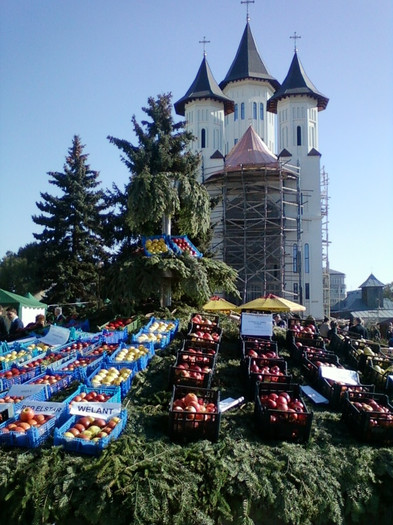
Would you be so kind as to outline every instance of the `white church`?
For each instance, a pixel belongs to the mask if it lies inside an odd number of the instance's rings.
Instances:
[[[303,304],[306,308],[306,314],[320,319],[325,314],[328,300],[325,296],[328,268],[324,267],[323,244],[323,197],[321,189],[321,168],[318,138],[318,114],[328,105],[328,100],[312,83],[301,64],[296,47],[296,32],[294,55],[286,77],[281,84],[268,71],[257,48],[248,19],[235,57],[224,79],[217,83],[209,66],[205,53],[195,78],[185,95],[174,104],[176,114],[185,117],[186,127],[196,138],[191,148],[201,156],[200,179],[218,203],[212,213],[213,240],[212,251],[215,257],[226,262],[238,270],[239,276],[238,287],[244,303],[269,292]]]

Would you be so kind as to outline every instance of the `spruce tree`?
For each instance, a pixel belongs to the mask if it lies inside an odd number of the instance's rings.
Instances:
[[[50,178],[49,183],[58,188],[57,196],[46,193],[40,193],[42,201],[35,203],[42,214],[33,216],[34,223],[43,227],[42,233],[34,233],[34,237],[41,242],[44,256],[45,279],[48,290],[46,299],[53,302],[97,301],[98,272],[106,257],[103,240],[103,232],[106,206],[103,191],[99,189],[98,172],[91,169],[87,162],[88,155],[83,153],[84,148],[78,135],[73,137],[72,145],[68,151],[63,172],[47,172]]]

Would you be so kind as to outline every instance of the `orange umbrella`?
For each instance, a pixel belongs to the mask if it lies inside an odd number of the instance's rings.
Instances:
[[[307,309],[305,307],[299,304],[293,302],[287,299],[277,296],[273,294],[269,294],[262,297],[257,298],[238,307],[239,310],[255,310],[269,312],[295,312],[304,311]]]

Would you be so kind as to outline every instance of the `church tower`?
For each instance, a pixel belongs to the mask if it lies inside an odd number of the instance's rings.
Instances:
[[[268,111],[278,116],[278,150],[289,152],[291,164],[298,166],[300,170],[300,178],[302,233],[301,242],[294,248],[298,254],[298,271],[301,275],[300,301],[315,317],[322,318],[323,314],[323,293],[322,234],[320,156],[318,149],[318,113],[326,108],[328,99],[318,91],[308,77],[298,57],[295,45],[294,55],[287,75],[282,85],[268,101]]]

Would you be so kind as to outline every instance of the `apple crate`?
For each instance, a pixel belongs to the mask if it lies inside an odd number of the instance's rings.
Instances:
[[[253,340],[242,340],[241,344],[242,360],[248,357],[279,358],[279,352],[277,343],[270,340],[262,339],[255,339]]]
[[[97,456],[101,454],[104,448],[108,446],[110,442],[118,438],[126,426],[128,414],[126,409],[122,409],[118,417],[120,420],[112,430],[110,434],[105,437],[95,440],[90,439],[88,440],[76,437],[72,438],[63,436],[77,421],[82,416],[72,415],[60,428],[55,428],[54,435],[54,446],[62,446],[67,452],[71,452],[79,454],[84,454],[93,456]]]
[[[328,399],[331,407],[335,409],[341,409],[345,396],[347,392],[372,393],[375,391],[375,387],[373,384],[367,385],[361,384],[359,379],[359,384],[355,385],[344,384],[332,381],[320,376],[318,384],[318,390],[322,395]]]
[[[119,386],[121,393],[121,399],[125,398],[131,388],[132,381],[135,375],[135,371],[128,366],[123,366],[116,363],[104,363],[102,367],[94,371],[91,375],[86,378],[85,384],[90,387],[95,388],[100,388],[103,386],[107,387],[110,386]],[[116,384],[112,385],[96,385],[94,381],[97,374],[102,370],[108,370],[111,368],[115,368],[119,371],[124,368],[127,368],[131,371],[127,378],[121,381],[119,385]]]
[[[299,342],[303,344],[303,345],[315,347],[324,349],[326,348],[324,339],[317,334],[312,334],[300,332],[296,332],[295,335],[295,343]]]
[[[106,356],[108,357],[112,355],[119,347],[121,343],[122,342],[112,343],[107,343],[107,342],[104,337],[102,337],[99,342],[92,347],[86,355],[95,356]]]
[[[190,256],[195,257],[202,257],[203,255],[195,246],[189,239],[187,235],[179,235],[177,236],[172,236],[168,237],[168,241],[172,250],[177,254],[181,254],[186,253]]]
[[[378,393],[346,392],[342,410],[342,419],[348,426],[351,431],[360,441],[389,445],[393,445],[393,407],[389,402],[388,396],[384,394]]]
[[[247,358],[243,366],[247,372],[248,386],[248,395],[249,399],[254,399],[255,391],[255,386],[257,382],[268,383],[285,383],[291,381],[291,376],[288,374],[286,361],[282,358],[274,358],[270,359],[260,358]]]
[[[182,350],[185,351],[194,350],[198,352],[202,351],[203,353],[212,354],[210,355],[218,354],[220,344],[211,341],[203,340],[193,341],[190,339],[185,339],[183,343]]]
[[[31,370],[27,372],[20,372],[16,366],[15,368],[7,371],[3,373],[7,374],[10,373],[10,376],[6,375],[2,376],[0,374],[0,391],[4,391],[9,389],[12,385],[26,383],[40,373],[40,370],[37,370],[37,368]],[[17,372],[17,374],[13,374],[13,370]]]
[[[207,362],[198,364],[197,362],[189,361],[189,358],[195,359],[195,354],[191,354],[184,352],[179,352],[176,361],[175,365],[170,367],[169,378],[169,388],[171,388],[175,385],[180,385],[205,388],[210,390],[215,364],[215,357],[211,355],[210,359],[206,356]],[[206,367],[210,370],[203,370],[203,367]]]
[[[320,356],[313,358],[308,359],[307,357],[303,356],[302,367],[305,376],[309,382],[314,384],[318,382],[320,369],[320,365],[326,366],[330,365],[339,368],[343,368],[339,361],[338,357],[335,354],[330,356]]]
[[[171,440],[184,442],[202,439],[207,439],[214,442],[218,440],[221,420],[221,412],[219,407],[220,401],[220,392],[216,390],[190,387],[179,385],[174,385],[169,410],[169,435]],[[204,406],[210,410],[205,412],[181,410],[176,407],[184,405],[185,400],[188,394],[192,394],[192,399],[187,400],[186,403],[195,402],[196,395],[198,405]]]
[[[188,339],[195,342],[204,341],[210,341],[214,343],[220,343],[222,336],[222,329],[218,327],[212,328],[208,327],[208,328],[204,330],[201,328],[197,330],[192,322],[189,332],[187,334]]]
[[[196,313],[192,313],[190,319],[189,324],[194,323],[202,325],[207,324],[207,325],[211,325],[219,327],[220,321],[220,320],[219,316],[212,313],[202,312],[194,312]]]
[[[304,358],[312,359],[320,357],[329,357],[334,356],[337,354],[326,349],[315,347],[304,345],[300,346],[296,346],[291,353],[291,356],[296,363],[301,363]]]
[[[14,412],[17,413],[20,411],[23,404],[26,404],[26,401],[31,400],[44,401],[46,400],[45,396],[45,392],[43,388],[42,390],[31,395],[26,397],[19,397],[17,398],[21,400],[17,402],[11,401],[12,405],[13,403]],[[8,397],[9,395],[9,391],[5,391],[5,392],[0,393],[0,398],[3,399]],[[2,404],[1,402],[0,407],[1,409],[3,402]],[[5,401],[6,404],[9,401]]]
[[[9,446],[14,446],[26,448],[36,448],[44,443],[50,436],[55,425],[56,419],[57,418],[53,417],[39,427],[33,427],[29,429],[24,433],[12,431],[6,433],[2,433],[3,428],[9,424],[17,420],[17,418],[13,418],[2,425],[0,425],[0,445]]]
[[[107,358],[107,361],[110,365],[115,364],[121,365],[125,367],[131,368],[135,373],[141,371],[145,369],[152,358],[155,354],[154,345],[152,342],[148,342],[144,343],[132,343],[128,344],[122,343],[116,351],[111,356]],[[130,359],[121,360],[121,352],[127,349],[137,348],[142,347],[146,349],[146,353],[138,358],[132,360]]]
[[[75,371],[70,372],[56,371],[52,371],[47,368],[46,373],[41,374],[26,382],[26,384],[42,384],[45,391],[45,399],[49,400],[52,395],[58,392],[63,389],[67,388],[72,382],[78,380],[78,377]],[[50,380],[50,376],[54,376],[59,377],[57,381],[47,385],[46,381]]]
[[[269,440],[287,441],[299,443],[306,443],[309,439],[311,431],[313,416],[313,412],[309,410],[302,396],[300,386],[294,383],[288,384],[279,383],[277,384],[259,382],[256,384],[255,395],[254,417],[257,433],[265,440]],[[296,403],[297,400],[301,403],[297,405],[292,405],[291,412],[288,409],[278,408],[286,405],[277,405],[274,407],[275,402],[272,396],[279,396],[284,393]],[[274,401],[267,404],[270,397]],[[287,406],[291,406],[289,401]]]

